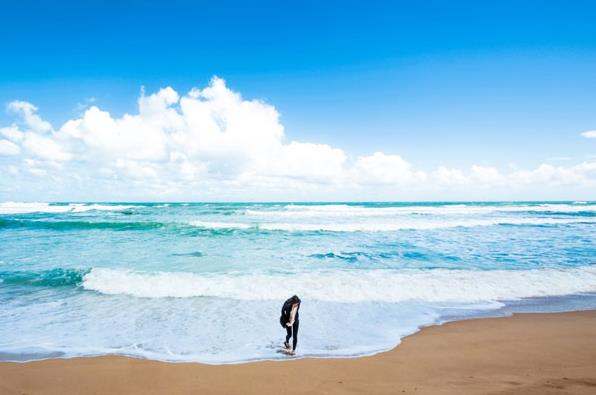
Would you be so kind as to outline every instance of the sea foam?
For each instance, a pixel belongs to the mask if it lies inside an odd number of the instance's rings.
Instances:
[[[113,295],[120,294],[149,298],[178,297],[214,297],[244,300],[280,300],[286,297],[289,289],[307,299],[336,302],[389,302],[412,301],[443,302],[478,302],[541,296],[552,296],[586,292],[596,292],[596,266],[587,266],[570,269],[500,270],[400,270],[319,271],[286,275],[252,274],[234,275],[213,275],[176,272],[135,272],[127,270],[96,268],[85,274],[82,285],[85,289]]]
[[[303,205],[295,204],[283,206],[283,210],[262,210],[246,209],[245,214],[249,216],[273,218],[278,217],[290,217],[294,218],[303,217],[364,217],[420,214],[445,215],[466,215],[495,213],[522,212],[534,213],[539,212],[573,213],[582,212],[596,212],[596,205],[584,201],[582,205],[574,204],[560,204],[550,203],[522,205],[518,204],[508,205],[499,204],[489,205],[479,205],[457,204],[435,205],[374,206],[338,204],[316,205]]]
[[[475,218],[410,218],[389,218],[382,221],[341,222],[337,221],[317,222],[254,222],[250,223],[242,222],[223,222],[189,221],[190,225],[208,229],[256,229],[272,231],[306,232],[311,231],[350,232],[383,232],[403,230],[426,230],[465,227],[476,227],[500,225],[548,225],[582,223],[596,223],[596,219],[591,217],[581,218],[551,218],[521,217]]]

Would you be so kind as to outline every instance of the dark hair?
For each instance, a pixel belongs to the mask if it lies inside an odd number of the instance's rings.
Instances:
[[[301,302],[300,298],[296,295],[293,295],[290,299],[292,303],[293,304],[297,303],[301,303]]]

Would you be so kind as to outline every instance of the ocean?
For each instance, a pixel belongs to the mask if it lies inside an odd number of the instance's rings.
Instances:
[[[298,351],[299,356],[330,357],[368,355],[395,347],[403,338],[422,327],[451,320],[505,314],[517,311],[561,311],[596,308],[596,202],[320,203],[0,203],[0,360],[21,361],[49,358],[116,354],[174,362],[193,361],[213,364],[288,358],[279,353],[285,332],[278,323],[282,302],[295,293],[302,299]]]

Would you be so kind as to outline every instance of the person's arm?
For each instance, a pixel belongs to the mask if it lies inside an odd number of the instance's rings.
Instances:
[[[294,304],[292,307],[290,315],[290,319],[289,326],[292,326],[294,323],[297,310],[298,306],[298,304]]]

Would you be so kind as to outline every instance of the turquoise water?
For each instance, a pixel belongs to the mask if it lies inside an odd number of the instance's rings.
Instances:
[[[218,363],[280,358],[278,351],[284,332],[278,323],[280,304],[293,293],[302,297],[301,328],[298,350],[301,355],[336,356],[368,354],[394,347],[402,337],[423,326],[453,317],[463,318],[488,314],[521,302],[538,311],[565,299],[563,310],[590,307],[596,290],[596,202],[401,203],[263,203],[257,204],[191,203],[148,204],[132,203],[4,203],[0,204],[0,359],[26,360],[60,356],[119,354],[171,361],[195,361]],[[525,302],[540,299],[539,305]]]

